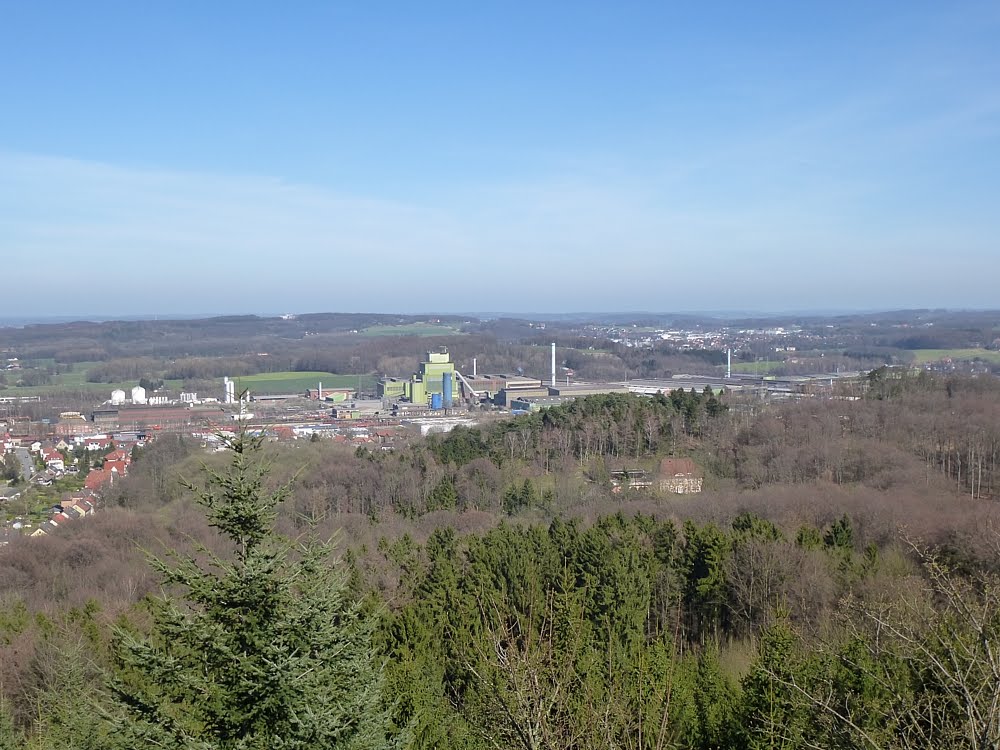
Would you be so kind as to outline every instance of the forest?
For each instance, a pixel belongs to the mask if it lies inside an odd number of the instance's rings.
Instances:
[[[130,476],[113,487],[95,517],[44,539],[21,539],[0,550],[0,748],[527,748],[995,748],[1000,746],[1000,540],[996,503],[1000,441],[1000,385],[996,380],[879,369],[868,377],[864,396],[765,403],[725,393],[675,391],[650,398],[619,394],[589,397],[528,415],[411,442],[395,451],[351,450],[321,441],[279,444],[240,434],[224,453],[208,454],[188,439],[165,435],[137,455]],[[655,472],[663,457],[688,457],[704,471],[704,490],[695,496],[615,486],[614,473],[625,468]]]

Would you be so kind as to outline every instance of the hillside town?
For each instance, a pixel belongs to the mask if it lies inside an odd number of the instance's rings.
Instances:
[[[134,451],[141,450],[147,440],[116,440],[110,436],[101,434],[42,440],[14,437],[8,432],[3,435],[4,463],[18,470],[19,476],[6,478],[15,480],[0,492],[0,503],[13,508],[32,490],[44,492],[44,497],[52,497],[54,502],[42,513],[43,519],[38,519],[39,513],[30,513],[31,505],[24,505],[22,514],[11,515],[0,529],[0,544],[7,543],[9,535],[44,536],[66,524],[94,514],[101,506],[102,494],[116,482],[127,476]]]

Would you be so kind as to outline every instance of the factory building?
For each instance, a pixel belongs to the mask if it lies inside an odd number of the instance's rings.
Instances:
[[[447,408],[451,406],[456,386],[455,367],[445,346],[436,351],[428,351],[419,366],[419,371],[406,380],[397,378],[385,378],[379,381],[377,388],[378,398],[392,400],[405,399],[414,404],[430,404],[437,408]]]
[[[345,419],[358,419],[379,416],[385,411],[384,402],[381,400],[365,400],[356,399],[338,404],[332,408],[331,413],[334,419],[342,420]]]
[[[496,374],[485,374],[468,377],[460,372],[456,372],[463,396],[468,400],[477,401],[485,400],[496,401],[498,394],[505,390],[537,389],[542,387],[541,380],[518,375]]]
[[[487,400],[503,408],[523,408],[526,403],[523,399],[534,399],[535,409],[540,401],[552,397],[577,397],[591,394],[624,392],[628,390],[624,385],[610,384],[578,384],[563,386],[546,384],[540,379],[521,375],[497,374],[475,374],[470,377],[456,370],[446,348],[442,347],[437,351],[427,353],[417,372],[409,378],[385,377],[378,382],[377,395],[380,399],[396,402],[408,402],[417,408],[446,409],[451,407],[453,399],[460,398],[475,402]],[[520,400],[519,407],[511,406],[515,400]]]
[[[550,396],[575,397],[580,397],[594,395],[602,395],[614,393],[626,393],[630,391],[626,385],[608,384],[599,383],[595,384],[583,383],[579,384],[550,386],[548,389]]]
[[[499,391],[493,400],[494,404],[502,408],[515,408],[511,405],[515,400],[529,398],[542,398],[550,396],[548,386],[529,387],[507,386]]]
[[[574,399],[571,397],[547,396],[534,397],[521,396],[510,399],[509,408],[512,411],[535,412],[550,407],[559,405]]]
[[[392,377],[386,377],[378,381],[376,395],[380,398],[385,398],[393,400],[403,398],[408,382],[404,379]]]
[[[586,396],[629,392],[625,385],[596,383],[592,384],[581,383],[570,385],[543,385],[540,380],[520,377],[508,379],[494,399],[494,403],[501,407],[518,410],[525,409],[525,398],[534,405],[532,409],[543,408],[538,404],[551,405],[562,401],[547,401],[551,398],[565,400]]]
[[[153,427],[165,429],[181,427],[206,421],[218,420],[223,414],[221,409],[208,407],[194,407],[190,405],[125,405],[121,406],[102,406],[93,410],[91,420],[94,424],[107,429],[123,428],[130,429]]]
[[[495,401],[500,405],[515,411],[534,411],[568,402],[576,398],[594,395],[601,395],[615,393],[627,393],[628,389],[624,385],[606,384],[578,384],[566,386],[549,386],[538,388],[504,389]]]

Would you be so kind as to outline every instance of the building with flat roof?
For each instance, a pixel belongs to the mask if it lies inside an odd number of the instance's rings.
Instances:
[[[220,407],[192,407],[188,405],[125,405],[120,407],[99,407],[92,412],[92,420],[95,426],[103,427],[109,429],[118,428],[135,430],[140,428],[153,427],[164,429],[181,427],[210,420],[217,420],[224,415]]]
[[[346,401],[338,404],[332,408],[331,413],[334,419],[358,419],[368,417],[377,416],[387,411],[382,400],[356,400]]]
[[[535,388],[503,388],[494,398],[494,404],[503,408],[513,408],[512,403],[516,400],[520,400],[536,398],[546,398],[550,395],[548,386],[540,386]]]
[[[608,394],[615,393],[625,393],[629,392],[628,387],[623,384],[605,383],[577,383],[579,384],[548,386],[549,393],[553,396],[584,397],[583,396]]]
[[[560,405],[576,397],[547,396],[535,397],[526,397],[522,396],[513,398],[509,402],[509,408],[513,411],[529,411],[534,412],[546,408]]]

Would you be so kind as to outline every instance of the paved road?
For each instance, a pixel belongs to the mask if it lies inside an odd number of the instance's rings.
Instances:
[[[22,465],[22,472],[23,476],[26,481],[31,479],[35,472],[34,464],[31,456],[27,448],[19,447],[15,448],[15,452]]]

